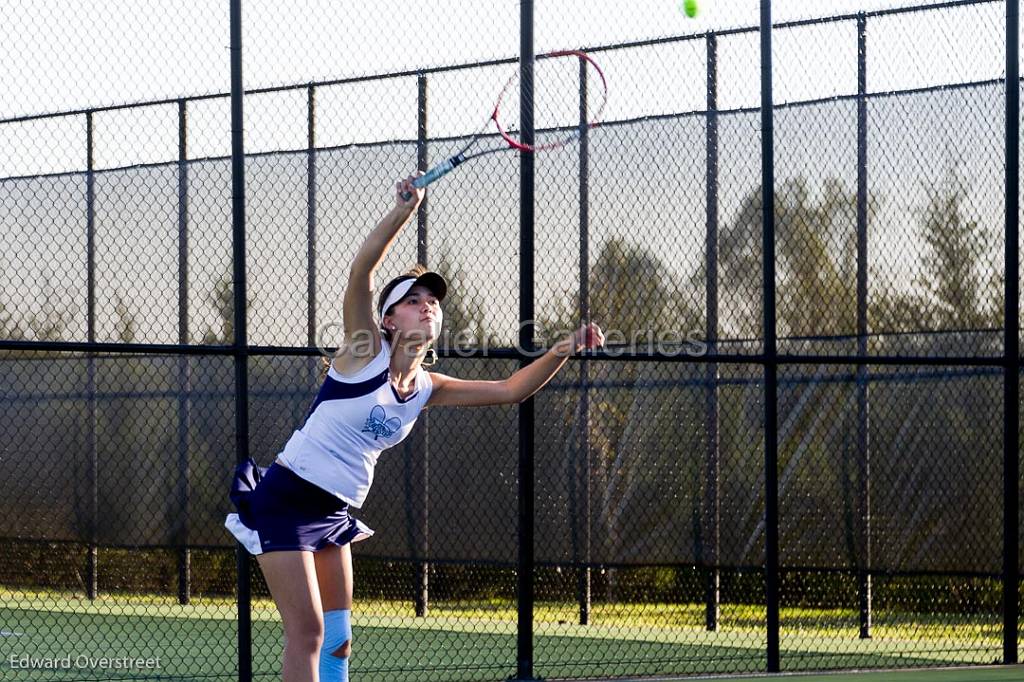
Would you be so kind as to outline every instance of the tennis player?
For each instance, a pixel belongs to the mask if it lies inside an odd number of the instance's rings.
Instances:
[[[389,282],[380,293],[375,316],[373,303],[374,273],[397,236],[424,197],[424,190],[413,188],[411,177],[396,184],[396,204],[365,239],[352,265],[343,301],[344,339],[302,427],[294,432],[269,470],[258,467],[251,459],[237,470],[231,496],[239,512],[228,516],[225,526],[257,558],[282,619],[285,635],[283,674],[284,682],[347,682],[352,645],[351,614],[353,591],[351,543],[371,536],[373,531],[350,515],[350,509],[362,507],[372,483],[375,464],[382,450],[398,444],[410,433],[420,411],[428,406],[509,404],[523,401],[548,383],[573,352],[602,345],[605,338],[597,325],[589,324],[555,344],[547,353],[502,381],[461,380],[423,369],[424,357],[440,333],[447,282],[439,275],[420,267]]]

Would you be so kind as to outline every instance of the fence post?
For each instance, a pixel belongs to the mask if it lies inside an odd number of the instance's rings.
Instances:
[[[707,568],[705,603],[706,630],[718,631],[720,611],[720,577],[719,562],[720,516],[719,480],[720,466],[719,399],[719,369],[717,363],[705,364],[705,421],[708,432],[707,448],[705,453],[704,554],[702,561]],[[718,310],[718,124],[717,101],[717,39],[715,34],[709,33],[706,39],[707,73],[706,130],[706,329],[708,353],[717,354]]]
[[[535,400],[531,397],[521,403],[518,411],[519,457],[518,506],[518,560],[517,583],[518,616],[517,637],[517,680],[533,679],[534,537],[534,422]],[[526,352],[532,351],[534,340],[534,158],[529,152],[520,152],[520,308],[519,347]],[[523,143],[529,145],[534,141],[533,101],[533,66],[535,57],[533,35],[533,0],[522,0],[520,6],[520,127]],[[524,366],[530,362],[529,357],[520,362]]]
[[[307,215],[306,219],[307,235],[307,348],[321,348],[317,336],[317,321],[318,315],[316,297],[317,267],[317,195],[316,110],[316,84],[309,84],[307,88],[307,148],[306,152],[307,192]],[[309,368],[311,386],[317,386],[322,380],[320,375],[321,367],[318,359],[314,359]]]
[[[179,507],[181,514],[179,534],[178,579],[178,599],[180,604],[190,604],[190,499],[191,495],[189,449],[190,411],[191,404],[190,357],[181,353],[177,358],[178,402],[178,420],[177,441],[179,484]],[[187,101],[179,98],[178,106],[178,344],[185,345],[189,344],[188,272],[188,194]]]
[[[235,379],[235,430],[236,461],[240,464],[248,459],[248,365],[246,293],[245,206],[245,190],[244,125],[243,106],[244,94],[242,40],[242,11],[241,0],[230,0],[231,111],[232,163],[232,236],[234,293],[233,340]],[[249,554],[241,543],[236,543],[236,552],[238,579],[238,682],[252,682],[251,578]]]
[[[590,378],[589,360],[585,357],[580,360],[579,368],[578,387],[580,397],[579,418],[579,469],[571,470],[571,481],[579,481],[577,494],[582,496],[582,506],[571,521],[573,531],[574,551],[577,558],[582,554],[584,565],[579,568],[577,590],[579,609],[579,624],[589,625],[592,589],[591,560],[591,510],[590,487],[591,470],[589,430],[590,416],[589,386]],[[579,231],[580,315],[582,324],[590,323],[589,267],[589,146],[587,61],[579,59],[579,115],[580,137],[579,168]],[[579,526],[582,526],[582,538],[577,537]],[[578,546],[582,539],[582,549]]]
[[[316,185],[317,181],[316,166],[316,117],[316,85],[310,84],[307,88],[307,231],[307,347],[318,347],[316,335],[317,314],[316,301],[316,288],[317,200]],[[313,375],[318,377],[318,368],[314,362]]]
[[[95,600],[98,595],[98,443],[96,357],[91,350],[87,355],[87,442],[89,461],[89,542],[87,554],[87,569],[86,586],[88,599]],[[87,340],[90,345],[96,342],[96,318],[95,205],[94,136],[94,114],[89,110],[86,114],[86,145],[87,149],[86,196],[87,300]]]
[[[766,577],[767,639],[766,656],[768,672],[780,672],[779,633],[779,535],[778,512],[777,399],[777,365],[775,275],[774,160],[773,127],[771,0],[761,0],[760,9],[761,95],[762,211],[763,297],[763,318],[765,385],[765,563]]]
[[[857,149],[857,187],[856,210],[857,232],[857,353],[859,358],[867,358],[868,319],[867,312],[868,293],[867,226],[867,132],[866,83],[866,15],[862,12],[857,17],[858,47]],[[869,384],[867,364],[857,364],[857,444],[859,491],[858,518],[861,549],[858,564],[858,585],[861,639],[869,639],[871,635],[872,601],[871,553],[872,541],[871,530]]]
[[[1020,505],[1019,398],[1020,364],[1019,321],[1019,144],[1020,140],[1019,65],[1019,0],[1006,0],[1006,68],[1005,203],[1004,352],[1004,453],[1003,476],[1004,487],[1003,568],[1003,661],[1007,664],[1018,663],[1020,567],[1019,562]]]
[[[424,411],[420,418],[420,431],[422,439],[422,452],[420,457],[416,458],[422,465],[422,474],[419,478],[422,495],[419,506],[422,511],[419,552],[421,559],[416,563],[415,590],[415,613],[417,617],[426,617],[429,610],[429,564],[426,559],[429,551],[429,457],[430,411]],[[428,83],[426,74],[419,74],[417,78],[417,169],[425,172],[429,166],[429,160],[427,139],[428,133]],[[417,257],[420,264],[428,265],[428,198],[424,198],[419,207],[417,215]]]

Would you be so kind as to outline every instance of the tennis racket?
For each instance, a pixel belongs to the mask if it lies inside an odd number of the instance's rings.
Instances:
[[[519,127],[519,69],[515,70],[501,90],[491,114],[466,145],[453,155],[413,180],[413,187],[423,188],[444,176],[466,161],[495,153],[512,150],[535,152],[554,150],[575,142],[585,130],[599,122],[607,100],[607,84],[602,69],[589,55],[581,51],[567,50],[538,55],[534,70],[534,103],[535,139],[531,145],[524,142]],[[480,142],[495,135],[489,128],[494,125],[498,138],[491,148],[473,149]],[[403,199],[408,200],[412,194],[402,193]]]

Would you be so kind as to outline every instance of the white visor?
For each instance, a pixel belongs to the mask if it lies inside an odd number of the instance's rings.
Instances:
[[[380,312],[381,316],[395,304],[405,297],[410,289],[416,284],[416,278],[410,278],[401,282],[393,288],[381,307]]]
[[[447,294],[448,285],[444,278],[437,273],[428,271],[416,277],[410,276],[402,280],[390,291],[378,310],[378,315],[382,318],[388,309],[405,297],[413,286],[418,284],[427,288],[441,302]]]

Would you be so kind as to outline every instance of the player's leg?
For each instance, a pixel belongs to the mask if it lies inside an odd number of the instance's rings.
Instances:
[[[347,544],[341,547],[332,545],[314,553],[314,558],[325,623],[324,640],[319,659],[320,682],[348,682],[348,665],[352,649],[351,613],[353,588],[353,576],[351,547]]]
[[[285,639],[282,668],[283,682],[316,682],[320,651],[324,636],[323,612],[313,553],[306,551],[277,551],[262,554],[257,557],[274,601],[281,615]]]

